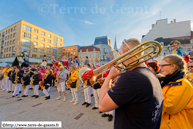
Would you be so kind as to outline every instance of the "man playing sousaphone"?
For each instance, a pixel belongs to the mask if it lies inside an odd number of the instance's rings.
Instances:
[[[100,91],[99,98],[99,107],[100,111],[105,112],[110,111],[115,109],[115,115],[114,128],[117,129],[132,128],[153,129],[159,129],[161,119],[161,115],[163,97],[160,83],[156,77],[147,67],[144,63],[140,63],[130,68],[124,73],[120,76],[115,86],[110,89],[110,81],[119,75],[120,75],[119,71],[113,67],[110,71],[104,82]],[[120,49],[120,55],[122,55],[138,45],[140,46],[141,42],[137,39],[130,39],[123,42]],[[137,55],[139,57],[143,55],[143,53],[140,53],[130,58],[123,63],[128,67],[128,63],[135,60]],[[137,52],[143,48],[140,48],[127,55],[129,56],[133,55]]]

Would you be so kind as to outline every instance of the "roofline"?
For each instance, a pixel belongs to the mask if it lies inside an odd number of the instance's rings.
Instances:
[[[76,46],[81,47],[79,45],[74,45],[72,46]],[[65,47],[73,47],[71,46],[62,46]]]
[[[3,29],[1,30],[0,31],[2,31],[11,26],[21,21],[22,20],[20,20],[16,22]]]

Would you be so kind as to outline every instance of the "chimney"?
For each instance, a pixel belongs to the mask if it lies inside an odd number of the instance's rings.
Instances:
[[[174,19],[174,23],[176,23],[176,19]]]
[[[173,22],[174,21],[171,21],[171,25]]]
[[[154,28],[154,26],[156,25],[152,24],[152,28]]]

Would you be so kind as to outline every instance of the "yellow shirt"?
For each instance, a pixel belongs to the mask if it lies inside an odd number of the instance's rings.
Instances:
[[[10,67],[9,69],[5,68],[4,68],[2,72],[4,73],[4,76],[2,77],[7,77],[10,70],[11,71]]]

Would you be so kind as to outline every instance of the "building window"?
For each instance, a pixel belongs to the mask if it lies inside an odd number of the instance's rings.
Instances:
[[[12,34],[11,33],[10,38],[12,38]]]
[[[10,46],[12,43],[12,41],[10,41]]]
[[[68,56],[70,56],[70,52],[68,52]]]
[[[9,28],[8,33],[10,33],[10,29]]]
[[[37,58],[37,55],[32,54],[32,58]]]
[[[62,42],[62,39],[59,39],[60,42]]]
[[[54,54],[52,55],[56,57],[58,55],[56,53],[52,53]]]
[[[6,41],[5,43],[5,47],[7,45]]]
[[[58,43],[54,42],[54,46],[57,46],[57,44]]]
[[[9,36],[8,34],[8,38],[9,40]]]
[[[33,42],[33,45],[37,46],[39,44],[37,42]]]
[[[40,53],[44,53],[44,49],[43,51],[41,48]]]
[[[7,40],[7,36],[6,35],[5,40]]]
[[[13,37],[16,37],[16,33],[15,34],[14,32]]]
[[[61,51],[61,49],[58,50]]]
[[[53,47],[53,51],[56,52],[57,52],[57,48],[55,47]]]
[[[8,47],[7,49],[7,53],[9,51]]]
[[[57,37],[54,37],[54,41],[57,41]]]
[[[83,58],[85,58],[85,54],[83,54]]]
[[[7,35],[7,30],[6,33]]]
[[[45,38],[41,38],[42,41],[45,41]]]
[[[11,33],[13,30],[13,28],[11,28]]]
[[[47,51],[47,54],[50,54],[50,51]]]
[[[31,32],[31,27],[24,25],[23,26],[23,30]]]
[[[30,52],[30,47],[22,46],[21,47],[22,52],[23,51]]]
[[[88,49],[85,51],[88,52]]]
[[[48,43],[51,43],[51,40],[48,40]]]
[[[12,51],[15,51],[15,46],[13,46],[12,49]]]
[[[38,39],[38,36],[34,35],[34,38],[37,39]]]
[[[51,35],[49,33],[48,36],[49,37],[51,38]]]
[[[9,51],[11,51],[11,47],[10,46]]]
[[[23,37],[31,39],[31,34],[24,32],[22,32],[22,35]]]
[[[43,59],[43,57],[44,56],[40,55],[40,59]]]
[[[33,48],[33,52],[37,52],[37,48]]]
[[[9,40],[7,43],[7,47],[9,44]]]
[[[45,32],[40,33],[45,36]]]
[[[75,48],[72,50],[77,50]]]
[[[95,51],[95,48],[92,50]]]
[[[45,47],[45,44],[41,44],[41,47]]]
[[[21,41],[22,44],[30,46],[31,44],[30,40],[28,40],[22,39],[22,43]]]
[[[91,55],[90,53],[90,57],[91,59]]]
[[[60,43],[59,46],[62,46]]]
[[[52,48],[50,47],[52,46],[47,46],[48,49]]]
[[[100,55],[98,53],[98,58],[100,58]]]
[[[13,40],[13,44],[15,44],[15,42],[17,41]]]
[[[61,56],[60,52],[58,55],[59,56]]]
[[[34,32],[38,33],[38,30],[36,29],[34,29]]]
[[[6,48],[5,47],[4,52],[6,52]]]
[[[95,58],[95,54],[93,54],[93,58]]]
[[[14,29],[15,30],[18,28],[15,26]]]

